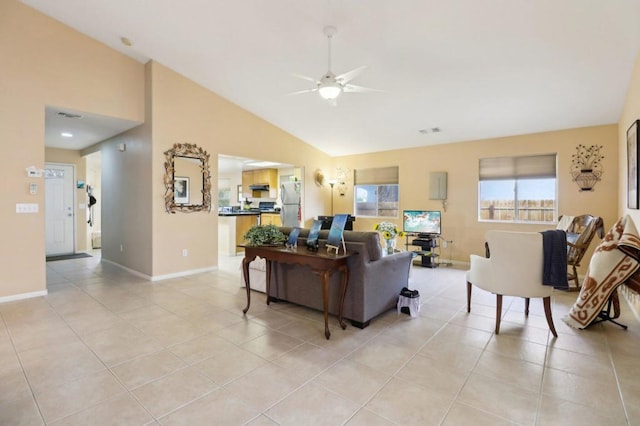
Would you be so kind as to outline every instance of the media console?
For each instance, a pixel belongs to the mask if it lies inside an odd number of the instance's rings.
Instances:
[[[416,250],[411,250],[421,257],[419,265],[430,268],[434,268],[438,266],[436,259],[439,255],[435,250],[438,246],[438,235],[433,234],[413,233],[406,233],[406,247],[409,251],[409,246],[420,247]]]

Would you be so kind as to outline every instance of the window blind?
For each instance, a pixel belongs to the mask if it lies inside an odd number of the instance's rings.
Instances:
[[[509,157],[503,157],[483,158],[479,160],[479,180],[485,180],[529,179],[540,178],[556,178],[556,160],[557,154],[546,154],[544,155]]]
[[[354,181],[355,185],[369,185],[392,184],[399,184],[399,166],[392,166],[390,167],[362,169],[356,169],[355,172]]]

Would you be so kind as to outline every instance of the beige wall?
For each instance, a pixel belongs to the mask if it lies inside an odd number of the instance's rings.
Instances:
[[[15,0],[3,0],[0,4],[0,64],[0,139],[3,147],[4,165],[2,169],[3,195],[0,199],[0,220],[3,225],[3,238],[11,243],[0,246],[0,256],[3,260],[3,271],[0,283],[0,298],[45,291],[45,239],[44,190],[35,195],[29,195],[29,183],[34,182],[43,187],[43,179],[27,179],[25,169],[30,166],[44,168],[45,157],[44,140],[44,114],[46,105],[56,106],[137,121],[143,121],[143,65],[39,13]],[[39,203],[39,214],[15,214],[15,203]]]
[[[623,215],[628,214],[632,217],[636,225],[640,226],[640,210],[632,210],[627,208],[627,145],[626,134],[627,130],[635,120],[640,119],[640,54],[636,61],[636,63],[627,92],[627,96],[623,111],[619,122],[618,129],[619,156],[618,195],[618,216],[622,217]]]
[[[76,251],[86,251],[88,247],[87,244],[88,196],[86,190],[86,186],[83,188],[77,188],[74,181],[75,193],[75,202],[76,230],[75,243]],[[50,148],[45,148],[45,162],[71,164],[75,166],[75,177],[76,181],[80,180],[86,182],[86,159],[82,157],[80,151]],[[79,208],[82,203],[86,207],[82,209]],[[44,181],[41,189],[44,191]]]
[[[562,215],[577,215],[587,213],[602,216],[606,226],[611,226],[617,217],[618,156],[617,125],[609,125],[527,135],[409,149],[336,158],[333,166],[351,169],[391,166],[400,166],[400,209],[427,209],[442,210],[442,202],[428,199],[429,172],[448,171],[448,192],[447,211],[442,213],[443,237],[454,242],[452,249],[453,260],[467,262],[471,253],[483,254],[484,234],[490,229],[537,231],[555,227],[548,225],[504,224],[477,221],[478,177],[478,159],[484,157],[558,153],[558,212]],[[602,181],[596,184],[593,192],[581,192],[570,176],[571,157],[575,152],[578,144],[603,146],[602,152],[604,156]],[[334,196],[335,212],[352,212],[353,192],[351,186],[344,197]],[[357,218],[353,228],[360,230],[371,230],[379,220]],[[400,218],[393,220],[398,226],[402,225]],[[448,258],[449,250],[444,253]]]
[[[102,215],[101,220],[102,258],[148,276],[152,273],[152,257],[153,241],[151,221],[152,202],[151,191],[151,166],[152,150],[150,126],[146,123],[102,143]],[[126,144],[126,151],[119,151],[118,145]]]
[[[209,153],[212,176],[212,194],[215,201],[217,190],[217,159],[219,154],[233,155],[293,164],[314,170],[320,167],[326,168],[332,161],[329,156],[189,80],[158,63],[151,63],[153,143],[152,178],[153,208],[153,276],[158,277],[214,267],[218,264],[217,231],[217,203],[213,207],[214,211],[210,213],[202,212],[170,214],[166,213],[163,202],[165,190],[163,183],[165,152],[178,142],[194,143]],[[307,191],[305,221],[309,222],[313,217],[323,213],[324,203],[328,201],[327,193],[320,188],[313,188]],[[186,258],[182,256],[182,249],[187,249],[189,254]]]

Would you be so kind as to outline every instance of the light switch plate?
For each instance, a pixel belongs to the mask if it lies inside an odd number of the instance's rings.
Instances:
[[[29,213],[38,213],[39,209],[39,205],[36,203],[17,203],[16,206],[16,213],[22,213],[20,214]]]

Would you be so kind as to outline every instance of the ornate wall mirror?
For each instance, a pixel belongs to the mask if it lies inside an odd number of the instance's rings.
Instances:
[[[211,211],[211,184],[208,153],[194,144],[186,143],[182,144],[178,143],[164,153],[166,157],[165,162],[165,175],[164,180],[166,189],[165,194],[165,204],[167,212],[172,213],[179,212]]]

